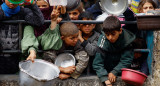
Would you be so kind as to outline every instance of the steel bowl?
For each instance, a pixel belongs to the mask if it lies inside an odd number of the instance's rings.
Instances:
[[[72,54],[68,53],[64,53],[59,55],[58,55],[55,60],[55,65],[62,67],[66,67],[70,66],[75,65],[75,61],[76,63],[75,58]]]
[[[75,9],[80,5],[81,1],[82,0],[67,0],[67,4],[66,9],[68,12],[71,11]]]
[[[128,0],[100,0],[100,6],[102,7],[102,11],[103,10],[109,14],[116,15],[117,16],[121,14],[127,9],[128,5]]]
[[[35,61],[33,64],[32,62],[28,60],[29,61],[22,61],[19,63],[20,73],[20,86],[48,86],[44,84],[48,84],[48,82],[58,77],[60,72],[59,68],[55,65],[49,62],[39,59],[35,59]]]

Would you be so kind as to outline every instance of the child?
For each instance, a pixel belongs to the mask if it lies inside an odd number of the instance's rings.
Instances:
[[[59,9],[60,9],[59,5],[56,9],[54,6],[54,8],[51,15],[51,23],[50,28],[45,31],[42,35],[38,37],[38,41],[33,34],[33,28],[30,26],[25,27],[24,35],[22,43],[22,48],[25,52],[28,51],[30,52],[30,54],[27,59],[29,60],[29,59],[33,61],[36,57],[36,51],[38,48],[38,44],[39,42],[43,50],[45,50],[43,57],[44,60],[50,61],[54,63],[54,61],[57,55],[64,52],[64,50],[69,49],[74,50],[75,57],[78,62],[76,65],[76,68],[75,66],[71,66],[66,68],[59,67],[61,72],[61,73],[59,76],[60,79],[66,79],[70,77],[71,76],[74,78],[78,78],[83,71],[86,67],[88,63],[89,58],[86,52],[80,47],[75,45],[77,44],[79,31],[76,25],[70,22],[62,24],[61,28],[60,29],[60,34],[59,31],[59,26],[57,23],[57,18],[59,17],[60,13]],[[29,41],[28,40],[33,40],[31,42]],[[61,32],[61,37],[60,35]],[[24,38],[29,38],[27,39]],[[31,39],[32,38],[34,39]]]
[[[133,59],[134,54],[131,43],[135,39],[135,35],[132,33],[126,30],[121,28],[121,24],[117,17],[111,16],[110,16],[106,18],[106,19],[103,23],[103,31],[98,40],[98,50],[96,54],[95,58],[93,62],[93,67],[101,81],[102,83],[103,81],[106,85],[107,86],[112,86],[112,83],[116,81],[116,76],[120,74],[122,68],[127,68],[131,63]]]
[[[93,70],[92,65],[93,59],[94,59],[97,48],[97,44],[98,40],[100,34],[94,30],[94,29],[96,25],[94,24],[80,24],[79,38],[81,46],[83,47],[90,57],[89,64],[90,73],[95,73]],[[84,11],[86,12],[82,12],[79,16],[79,20],[85,20],[83,21],[90,20],[94,20],[93,16],[90,12]]]
[[[19,4],[14,4],[10,2],[8,1],[10,0],[6,0],[3,3],[0,7],[0,21],[7,20],[24,20],[29,24],[35,26],[39,26],[43,24],[44,23],[44,19],[42,14],[38,7],[34,2],[30,5],[25,6],[24,8],[19,6],[17,5]],[[2,46],[3,50],[18,50],[20,46],[18,46],[19,44],[19,26],[18,24],[8,24],[0,23],[0,39]],[[19,55],[15,54],[0,54],[0,74],[15,73],[20,69],[18,67]],[[23,0],[18,0],[21,1]]]
[[[149,74],[147,62],[147,55],[148,53],[143,52],[145,53],[141,52],[134,52],[134,58],[132,63],[131,66],[132,69],[137,69],[135,70],[139,69],[138,70],[140,69],[141,72],[147,75]],[[134,50],[135,49],[146,49],[147,47],[145,40],[141,38],[136,38],[133,43]]]
[[[138,8],[138,12],[141,13],[143,13],[147,15],[154,15],[152,14],[148,14],[148,11],[155,10],[156,6],[155,2],[151,0],[143,0],[141,1],[140,2]],[[154,47],[153,43],[154,44],[153,38],[154,40],[153,36],[154,38],[153,33],[154,35],[153,31],[141,31],[141,34],[143,34],[141,37],[145,39],[147,43],[147,49],[150,49],[150,51],[153,51],[153,45]],[[151,72],[151,68],[150,70],[151,66],[151,62],[150,64],[151,61],[152,63],[151,59],[152,61],[152,52],[149,52],[148,55],[147,59],[149,59],[149,61],[150,61],[148,64],[149,72]]]
[[[82,13],[84,9],[82,3],[77,7],[79,8],[74,9],[76,10],[70,11],[68,13],[71,20],[78,20],[78,15],[79,17],[80,13]]]

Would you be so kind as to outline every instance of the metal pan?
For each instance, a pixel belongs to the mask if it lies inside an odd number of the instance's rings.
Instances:
[[[102,8],[102,10],[103,10],[109,14],[116,15],[117,16],[121,14],[127,9],[128,5],[128,0],[100,0],[100,4]]]

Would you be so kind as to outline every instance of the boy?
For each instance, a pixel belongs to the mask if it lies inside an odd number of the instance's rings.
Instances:
[[[60,13],[59,9],[61,9],[62,8],[58,6],[57,9],[55,6],[51,14],[51,23],[50,28],[46,30],[43,34],[36,39],[33,33],[34,33],[33,28],[30,26],[25,27],[24,36],[22,42],[22,48],[23,52],[24,52],[28,51],[30,54],[27,59],[28,60],[32,60],[33,62],[36,57],[36,51],[38,48],[39,43],[44,51],[45,50],[43,57],[43,59],[54,63],[54,61],[57,55],[64,52],[64,50],[69,49],[74,50],[75,57],[78,62],[76,65],[77,66],[72,66],[65,68],[59,67],[61,72],[61,73],[59,76],[60,79],[66,79],[72,76],[73,78],[77,79],[86,67],[88,63],[89,58],[87,54],[83,49],[82,47],[76,45],[78,40],[79,30],[75,24],[69,22],[62,24],[62,26],[60,28],[60,33],[59,30],[59,26],[57,23],[57,18],[59,17]]]
[[[0,21],[7,20],[24,20],[29,24],[33,25],[34,26],[39,26],[43,24],[44,23],[44,19],[42,14],[38,7],[34,2],[30,5],[25,6],[24,8],[19,6],[18,3],[16,4],[11,3],[10,1],[15,1],[13,0],[4,0],[3,4],[0,7]],[[2,46],[3,50],[18,50],[20,46],[18,46],[19,42],[19,24],[8,24],[0,23],[0,39]],[[12,74],[18,72],[19,68],[18,66],[19,60],[19,54],[0,54],[0,74]],[[20,2],[23,2],[23,0],[17,0]]]
[[[95,74],[95,72],[92,67],[93,60],[95,56],[97,49],[97,45],[98,39],[100,35],[99,33],[94,30],[94,29],[96,25],[97,24],[80,24],[80,28],[79,35],[80,45],[83,47],[90,57],[89,62],[89,70],[91,74]],[[86,11],[82,13],[79,15],[79,20],[83,20],[85,21],[90,20],[94,20],[93,16],[90,12]]]
[[[134,54],[131,43],[135,38],[134,34],[126,30],[121,28],[121,24],[117,17],[111,16],[110,16],[106,18],[106,19],[103,23],[103,31],[99,38],[98,43],[98,50],[96,54],[96,56],[93,62],[93,67],[101,81],[102,83],[103,81],[106,85],[107,86],[112,86],[112,83],[116,81],[116,76],[121,73],[121,69],[124,68],[128,67],[131,63],[134,56]]]

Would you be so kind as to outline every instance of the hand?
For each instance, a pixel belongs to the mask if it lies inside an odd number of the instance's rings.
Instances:
[[[34,50],[30,50],[30,54],[27,58],[27,60],[32,60],[30,61],[34,62],[34,60],[36,57],[36,52]]]
[[[70,74],[74,72],[76,68],[75,66],[70,66],[68,67],[62,68],[61,66],[60,71],[64,73],[69,73]]]
[[[60,13],[61,6],[53,6],[53,9],[51,15],[51,20],[53,21],[57,21],[58,17],[59,17]]]
[[[79,29],[79,33],[78,38],[80,40],[81,44],[84,40],[82,36],[82,33]]]
[[[66,7],[62,6],[61,9],[61,14],[65,14],[66,12]]]
[[[116,77],[113,73],[109,73],[108,76],[109,81],[112,83],[116,81]]]
[[[62,20],[63,19],[59,17],[58,19],[57,17],[57,23],[61,22]]]
[[[112,86],[111,82],[108,80],[106,82],[105,80],[105,85],[108,86]]]
[[[59,73],[59,77],[61,80],[66,79],[70,77],[70,75],[61,73],[60,75]]]

